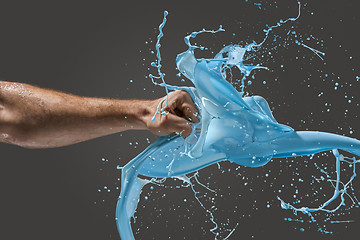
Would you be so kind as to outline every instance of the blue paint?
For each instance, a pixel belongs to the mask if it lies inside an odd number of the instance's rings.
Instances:
[[[156,179],[146,180],[137,177],[141,175],[153,178],[178,178],[192,188],[199,203],[209,214],[214,227],[210,231],[214,233],[216,240],[219,234],[214,231],[218,228],[211,211],[207,210],[197,197],[189,178],[184,175],[197,171],[212,164],[227,160],[242,166],[253,167],[265,166],[272,158],[280,158],[309,155],[325,151],[332,150],[336,160],[337,179],[334,183],[334,194],[329,200],[317,207],[296,207],[278,198],[281,203],[282,208],[309,215],[313,221],[312,213],[320,211],[334,212],[340,208],[344,202],[344,196],[356,175],[355,168],[359,160],[347,158],[340,154],[337,149],[341,149],[356,155],[360,156],[360,141],[352,138],[324,132],[308,131],[294,131],[291,127],[278,123],[273,116],[266,100],[259,96],[243,96],[243,88],[239,93],[226,79],[226,70],[236,67],[244,74],[241,85],[254,69],[267,69],[266,67],[255,65],[247,65],[243,64],[244,56],[247,52],[256,51],[267,39],[271,30],[289,21],[295,21],[300,15],[295,18],[291,18],[265,30],[265,38],[260,44],[252,43],[245,46],[233,45],[225,46],[213,59],[196,59],[193,51],[199,47],[191,45],[190,39],[202,33],[216,33],[224,30],[221,26],[217,31],[205,30],[194,32],[185,37],[185,42],[188,46],[188,50],[178,55],[176,61],[179,71],[194,84],[195,88],[171,86],[166,84],[161,73],[160,41],[167,14],[165,11],[163,23],[159,26],[160,32],[156,46],[158,62],[153,64],[158,70],[159,76],[162,80],[161,84],[156,84],[165,87],[166,91],[179,89],[188,91],[199,110],[200,123],[193,125],[193,130],[190,136],[185,139],[176,134],[160,138],[122,168],[121,191],[117,204],[116,217],[117,225],[122,240],[134,239],[130,221],[135,212],[143,186],[149,183],[154,183]],[[340,161],[348,162],[353,168],[353,177],[345,184],[340,181]],[[330,203],[340,198],[340,202],[338,206],[332,209],[326,208]],[[321,52],[305,46],[319,56]],[[192,175],[198,183],[197,174]],[[286,221],[294,221],[288,217]],[[327,232],[319,227],[319,231]],[[233,233],[233,229],[225,240]]]
[[[325,60],[323,58],[324,55],[325,57],[325,53],[310,47],[303,43],[302,43],[297,40],[296,39],[295,43],[304,47],[310,50],[316,54],[321,60]]]
[[[166,97],[159,103],[156,111],[152,119],[152,121],[156,121],[155,120],[157,113],[164,115],[168,114],[163,110],[167,107],[168,103],[168,97],[169,93],[167,85],[164,79],[165,74],[161,72],[161,66],[162,68],[161,61],[161,57],[160,48],[161,46],[160,41],[164,34],[163,33],[163,29],[166,23],[168,12],[164,10],[164,16],[163,21],[159,26],[159,36],[158,34],[157,39],[156,46],[155,44],[157,55],[156,53],[157,59],[157,63],[152,61],[151,66],[152,66],[156,68],[159,76],[155,76],[151,74],[149,74],[149,76],[152,81],[154,85],[158,85],[164,87],[166,91]],[[154,79],[161,79],[162,83],[157,83]],[[160,109],[161,105],[165,100],[165,106]]]

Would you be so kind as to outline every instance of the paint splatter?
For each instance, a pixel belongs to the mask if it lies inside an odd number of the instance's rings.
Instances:
[[[188,50],[178,55],[176,60],[177,66],[182,75],[193,82],[195,88],[172,86],[165,83],[161,69],[161,58],[158,45],[162,36],[162,29],[166,21],[167,12],[165,12],[156,47],[158,60],[153,66],[157,68],[159,76],[163,82],[157,85],[165,87],[166,91],[180,89],[188,91],[199,109],[201,122],[193,125],[193,133],[185,140],[177,135],[163,137],[158,140],[122,168],[122,181],[121,192],[117,207],[117,223],[120,235],[124,239],[134,239],[130,221],[134,214],[138,204],[142,188],[148,184],[162,186],[167,179],[171,178],[181,182],[180,187],[192,188],[196,200],[207,213],[213,226],[210,230],[215,239],[221,238],[226,239],[236,230],[238,224],[227,229],[228,234],[220,237],[219,226],[214,216],[215,207],[205,203],[200,197],[195,183],[211,194],[219,194],[218,190],[200,182],[198,170],[213,164],[218,163],[219,170],[224,171],[219,162],[227,161],[241,166],[252,167],[264,166],[276,158],[292,159],[328,151],[332,151],[336,161],[335,167],[336,179],[332,179],[331,174],[315,163],[322,175],[319,179],[313,175],[313,180],[322,184],[327,181],[334,187],[334,192],[332,197],[313,206],[301,206],[302,198],[295,184],[291,183],[294,188],[294,203],[288,203],[281,197],[277,197],[283,209],[290,209],[296,214],[300,213],[309,217],[311,222],[317,224],[319,232],[330,233],[317,219],[317,213],[322,212],[333,214],[345,204],[345,197],[350,198],[353,206],[360,204],[353,193],[352,182],[356,175],[356,164],[360,162],[354,157],[346,157],[336,149],[340,149],[359,156],[360,152],[360,141],[352,138],[324,132],[294,131],[291,127],[278,123],[273,116],[266,100],[259,96],[252,96],[245,91],[246,83],[250,85],[252,81],[247,81],[255,69],[262,70],[269,70],[265,66],[249,64],[245,64],[263,45],[274,28],[298,19],[300,15],[300,9],[298,16],[279,23],[265,30],[265,38],[259,43],[253,42],[244,46],[237,44],[228,45],[212,58],[208,59],[195,59],[194,50],[203,48],[191,45],[190,40],[203,33],[216,33],[224,30],[221,25],[218,30],[202,30],[191,34],[185,37],[185,42],[188,46]],[[353,172],[347,181],[342,180],[340,175],[341,163],[347,163]],[[296,44],[310,50],[323,60],[324,53],[309,46],[295,39]],[[242,78],[238,80],[232,78],[232,71],[235,67],[242,73]],[[353,220],[333,220],[328,217],[322,222],[337,223],[350,222]],[[286,218],[285,221],[302,223],[305,221],[296,215],[296,218]],[[236,81],[240,86],[240,91],[236,90],[230,82]],[[328,206],[336,200],[341,200],[332,209]],[[296,37],[298,33],[290,30],[287,35],[292,35]],[[298,178],[298,182],[304,182],[303,178]],[[303,227],[298,227],[299,231],[305,231]],[[268,172],[262,178],[270,177]],[[273,201],[266,204],[268,209]],[[248,185],[244,177],[244,187]],[[286,190],[278,190],[279,194]]]

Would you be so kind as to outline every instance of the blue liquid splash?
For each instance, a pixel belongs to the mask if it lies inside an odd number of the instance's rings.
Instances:
[[[266,100],[259,96],[250,96],[244,97],[244,81],[254,69],[267,69],[266,67],[255,65],[247,65],[243,63],[245,54],[256,50],[265,42],[273,28],[290,21],[295,21],[300,15],[300,9],[297,18],[291,18],[265,30],[265,38],[260,44],[252,43],[242,47],[238,45],[230,45],[225,47],[211,59],[196,59],[194,49],[201,48],[190,44],[190,39],[202,33],[215,33],[225,30],[221,27],[217,30],[204,30],[192,33],[184,38],[189,50],[178,55],[176,59],[177,66],[181,73],[194,83],[195,88],[171,86],[166,84],[164,80],[164,75],[161,71],[160,40],[163,35],[162,30],[166,21],[167,12],[165,12],[163,22],[159,28],[160,32],[156,46],[158,62],[151,65],[158,69],[159,76],[162,80],[161,86],[165,87],[166,91],[179,89],[188,91],[199,110],[200,123],[194,124],[192,134],[185,140],[177,134],[160,138],[122,168],[121,191],[117,204],[116,219],[119,232],[122,239],[134,239],[130,221],[134,214],[138,204],[142,188],[149,183],[158,183],[155,178],[177,178],[193,189],[197,202],[210,214],[210,219],[214,226],[210,231],[214,234],[214,239],[218,238],[217,230],[218,226],[211,211],[204,206],[197,196],[191,178],[200,183],[197,178],[196,171],[212,164],[227,160],[241,166],[258,167],[266,165],[271,159],[288,157],[305,156],[331,150],[336,159],[336,165],[337,179],[332,181],[334,188],[333,196],[318,207],[296,207],[278,197],[282,208],[292,210],[295,214],[302,213],[310,216],[311,220],[317,222],[311,214],[321,211],[332,213],[338,210],[344,204],[345,198],[353,180],[356,176],[356,164],[360,162],[355,158],[347,158],[338,152],[337,148],[360,156],[360,141],[352,138],[324,132],[304,131],[294,131],[291,127],[278,123],[273,116]],[[237,68],[244,74],[240,93],[227,81],[227,69]],[[340,181],[340,162],[347,162],[353,169],[353,174],[347,184]],[[332,209],[327,208],[335,199],[340,199],[340,203]],[[324,53],[298,43],[312,51],[320,57]],[[190,178],[185,174],[196,173]],[[235,227],[225,239],[229,237],[234,231]],[[142,179],[141,175],[151,179]],[[201,184],[210,191],[215,191]],[[319,231],[327,232],[319,227]],[[359,204],[355,198],[354,203]],[[333,221],[337,223],[342,221]]]
[[[157,63],[152,61],[151,66],[152,66],[156,68],[158,73],[158,77],[151,74],[149,74],[149,76],[152,81],[154,85],[158,85],[165,88],[166,92],[166,97],[160,102],[154,115],[152,121],[155,121],[156,116],[159,111],[161,113],[160,114],[164,115],[168,114],[163,110],[167,107],[168,103],[168,100],[169,90],[166,83],[164,79],[165,75],[161,70],[162,65],[161,64],[161,57],[160,48],[161,46],[160,41],[164,34],[163,33],[163,27],[165,26],[167,18],[165,17],[169,14],[168,13],[167,11],[164,11],[164,16],[163,21],[159,26],[159,34],[157,38],[156,49],[157,55],[156,53],[157,59]],[[161,79],[162,83],[158,84],[155,80],[155,79]],[[160,109],[161,105],[165,100],[165,106]]]

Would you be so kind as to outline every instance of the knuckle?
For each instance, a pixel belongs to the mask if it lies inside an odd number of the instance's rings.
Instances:
[[[179,95],[184,98],[185,97],[189,94],[187,92],[183,90],[179,90]]]
[[[188,92],[184,91],[183,92],[183,96],[189,98],[190,98],[190,96]]]

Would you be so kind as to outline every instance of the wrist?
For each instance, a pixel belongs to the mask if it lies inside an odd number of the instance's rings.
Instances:
[[[154,114],[152,111],[152,106],[154,103],[154,101],[148,100],[136,100],[135,103],[135,105],[132,110],[134,111],[135,117],[136,126],[134,126],[134,128],[142,130],[149,130],[149,126],[152,120],[153,114]]]

